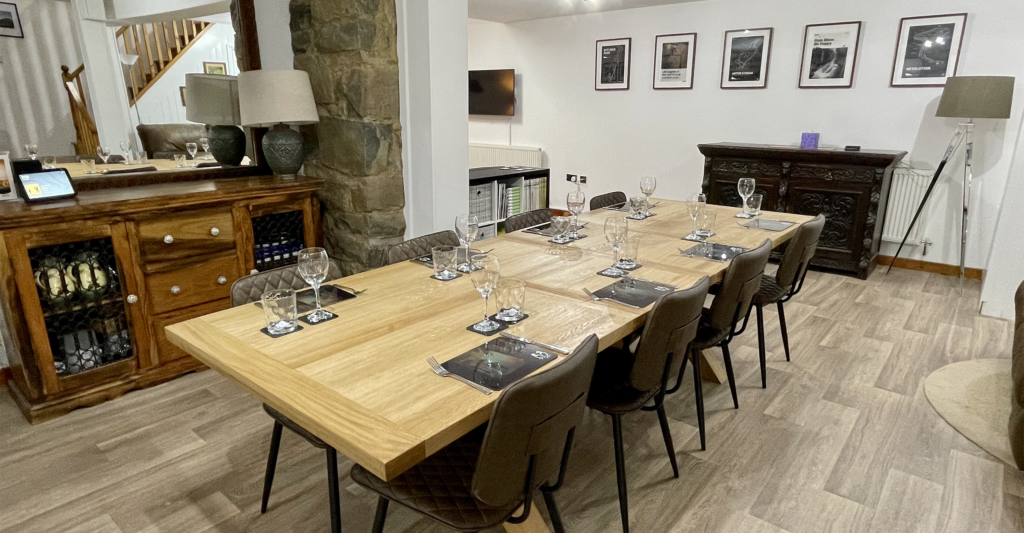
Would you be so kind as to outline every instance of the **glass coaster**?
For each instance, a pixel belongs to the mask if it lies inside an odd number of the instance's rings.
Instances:
[[[291,332],[274,335],[269,332],[268,328],[265,327],[260,330],[260,332],[272,338],[277,338],[281,337],[303,330],[302,326],[296,324],[296,328]]]
[[[462,274],[458,273],[453,277],[449,279],[445,279],[437,278],[435,273],[434,275],[428,276],[432,279],[439,281],[446,282],[453,281],[458,278],[462,277]]]
[[[623,268],[619,270],[623,270],[623,274],[616,274],[612,272],[612,267],[607,268],[607,269],[597,272],[597,274],[603,276],[613,278],[618,278],[625,277],[626,273]]]
[[[634,265],[630,267],[616,265],[619,269],[630,272],[635,271],[642,267],[643,265],[638,263],[634,263]]]
[[[335,313],[331,313],[328,311],[331,315],[331,317],[320,320],[316,322],[310,322],[308,318],[312,313],[307,314],[299,317],[299,320],[309,325],[313,326],[321,324],[338,318],[338,315]]]
[[[566,242],[556,242],[552,239],[553,240],[548,240],[547,242],[558,245],[564,245],[571,244],[574,242],[587,238],[587,235],[583,234],[579,234],[579,236],[575,239],[571,239]]]
[[[503,321],[498,320],[499,327],[489,332],[482,332],[474,329],[475,323],[465,328],[469,331],[485,336],[492,336],[509,328],[508,324],[501,322]]]

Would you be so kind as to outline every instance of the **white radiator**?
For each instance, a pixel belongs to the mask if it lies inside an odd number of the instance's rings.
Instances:
[[[924,196],[933,174],[931,171],[900,167],[894,170],[892,180],[882,238],[885,241],[898,243],[902,241]],[[907,245],[916,246],[920,244],[922,229],[925,223],[926,212],[922,212],[922,216],[918,220],[907,240]]]
[[[469,146],[469,168],[475,168],[501,166],[524,166],[538,168],[542,167],[542,150],[538,148],[502,145],[478,144],[471,144]]]

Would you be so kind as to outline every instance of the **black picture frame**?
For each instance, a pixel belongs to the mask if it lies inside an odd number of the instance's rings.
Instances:
[[[836,23],[812,24],[806,26],[803,43],[800,67],[799,88],[807,89],[852,88],[856,70],[856,64],[859,53],[859,46],[861,38],[862,20]],[[837,78],[838,82],[817,79],[810,74],[814,68],[815,54],[818,50],[811,41],[812,35],[821,35],[818,30],[829,28],[841,31],[845,30],[853,35],[846,43],[844,54],[841,58],[836,56],[829,58],[833,62],[841,60],[842,64],[843,74]]]
[[[688,90],[693,88],[693,81],[695,69],[696,50],[697,32],[660,35],[655,36],[654,70],[652,85],[653,90]],[[676,83],[668,83],[659,79],[659,75],[665,70],[663,62],[658,61],[663,58],[662,52],[664,44],[686,44],[686,71],[687,79]]]
[[[631,65],[631,38],[619,38],[617,39],[606,39],[596,41],[595,64],[595,90],[604,91],[629,90]],[[605,77],[605,69],[611,61],[603,61],[603,49],[608,48],[612,54],[618,46],[623,48],[617,51],[623,53],[615,72]],[[610,82],[605,80],[611,75],[618,81]]]
[[[20,38],[24,38],[24,31],[20,19],[20,15],[16,4],[8,2],[0,2],[0,36],[5,37]]]
[[[770,70],[771,51],[773,41],[774,27],[752,28],[726,31],[724,37],[722,66],[720,88],[726,90],[763,89],[767,88]],[[757,75],[756,79],[746,80],[733,80],[734,72],[732,67],[735,61],[734,56],[745,54],[740,49],[733,50],[735,44],[734,39],[742,39],[761,38],[760,47],[760,53],[756,55],[746,54],[749,61],[756,57],[758,61],[756,65]]]
[[[951,14],[908,17],[901,18],[898,28],[896,45],[890,82],[890,87],[944,87],[947,78],[956,75],[962,50],[963,38],[966,28],[968,13],[955,13]],[[941,47],[946,51],[944,76],[932,76],[910,77],[897,74],[905,74],[908,68],[921,68],[925,66],[908,67],[907,58],[911,40],[915,39],[914,30],[918,29],[922,34],[933,33],[942,26],[953,26],[949,36],[950,42],[948,47]]]

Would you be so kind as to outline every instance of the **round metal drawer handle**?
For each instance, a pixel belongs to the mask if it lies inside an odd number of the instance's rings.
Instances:
[[[225,285],[227,282],[227,278],[224,276],[220,276],[217,281],[221,285]]]
[[[126,299],[129,304],[136,304],[138,301],[138,296],[134,294],[129,294]]]
[[[212,229],[211,227],[210,234],[213,236],[217,236],[221,233],[220,232],[219,228],[213,227]]]
[[[164,243],[167,244],[171,244],[175,241],[172,235],[166,235],[163,239]]]
[[[259,270],[257,269],[251,269],[249,273],[250,275],[254,275],[259,273]]]
[[[170,290],[172,294],[176,295],[180,294],[181,290],[182,289],[178,286],[172,286]]]

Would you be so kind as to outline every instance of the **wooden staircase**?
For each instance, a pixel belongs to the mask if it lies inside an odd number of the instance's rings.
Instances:
[[[125,81],[130,106],[134,106],[137,98],[141,98],[158,79],[211,27],[212,23],[190,20],[175,20],[168,22],[155,22],[125,26],[116,31],[115,38],[118,52],[139,57],[138,61],[128,71],[128,76]]]
[[[81,78],[84,68],[84,64],[73,71],[66,65],[61,66],[63,84],[67,92],[71,109],[72,117],[76,132],[76,141],[74,145],[76,155],[88,155],[95,154],[99,143],[97,130],[94,122],[89,113],[85,100]]]

